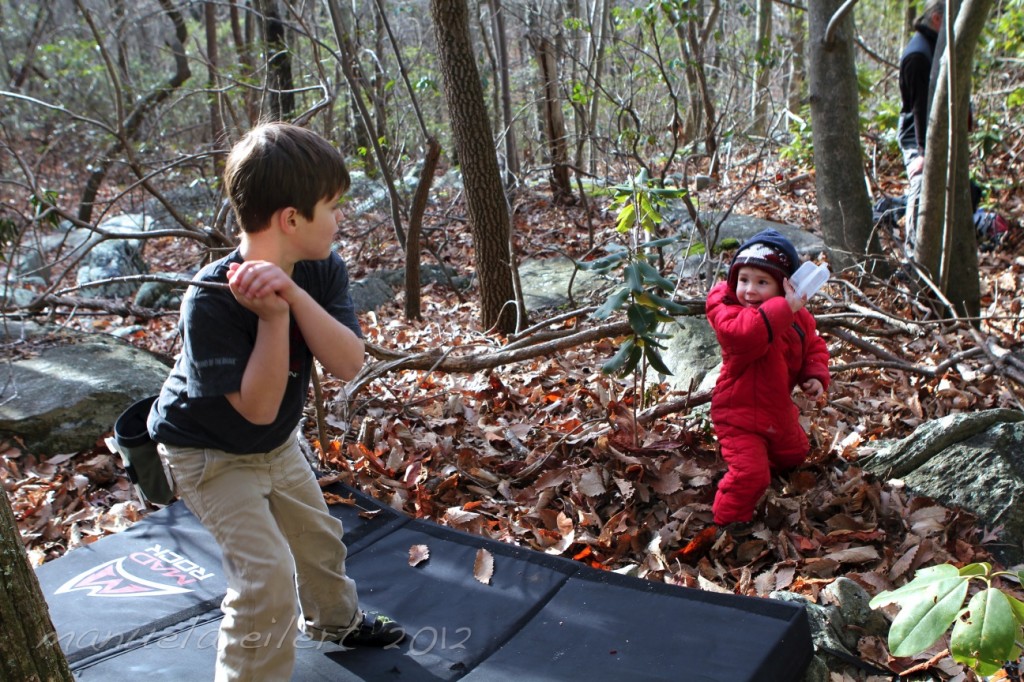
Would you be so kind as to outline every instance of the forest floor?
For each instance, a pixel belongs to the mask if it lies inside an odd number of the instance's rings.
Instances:
[[[633,418],[637,410],[684,399],[661,385],[605,376],[599,370],[623,339],[611,338],[475,373],[427,371],[383,372],[346,401],[341,383],[327,376],[323,385],[328,443],[319,453],[331,479],[343,481],[411,515],[610,570],[690,587],[766,597],[773,590],[792,590],[818,602],[823,587],[841,575],[857,581],[872,595],[903,583],[920,567],[945,562],[991,561],[999,528],[982,528],[970,514],[912,494],[898,481],[880,481],[860,470],[856,461],[878,440],[907,437],[922,422],[956,412],[1020,406],[1024,388],[978,347],[982,340],[998,350],[1019,351],[1024,269],[1024,240],[1016,238],[1024,211],[1020,189],[992,196],[1000,212],[1011,219],[1014,238],[980,252],[983,318],[977,331],[964,322],[938,319],[926,293],[904,278],[860,279],[844,273],[810,304],[832,355],[833,383],[825,399],[814,405],[796,395],[814,448],[808,462],[795,471],[775,478],[759,507],[752,537],[714,539],[709,506],[724,469],[707,416],[698,408],[678,410],[640,425]],[[36,458],[11,442],[0,447],[0,476],[9,494],[32,560],[38,564],[131,525],[144,515],[117,461],[100,442],[94,450]],[[405,321],[403,293],[387,306],[361,317],[368,342],[392,351],[409,353],[442,347],[454,356],[493,353],[508,340],[481,331],[475,289],[460,293],[438,283],[423,288],[423,321]],[[602,205],[557,207],[536,191],[518,197],[513,212],[514,243],[520,259],[562,253],[579,259],[588,257],[591,230],[596,246],[623,240]],[[739,187],[750,185],[734,211],[818,231],[812,177],[791,182],[800,169],[760,167],[706,190],[704,208],[724,207]],[[383,214],[347,218],[341,232],[342,251],[355,280],[381,269],[401,267],[404,259]],[[929,679],[972,679],[937,646],[911,659],[893,659],[882,637],[861,637],[860,657],[882,670],[915,671]],[[176,351],[176,314],[147,319],[101,316],[71,320],[93,331],[141,324],[131,342],[171,357]],[[446,219],[449,207],[428,216],[425,238],[460,275],[471,273],[472,241],[465,223]],[[169,241],[146,247],[152,269],[186,268],[194,254]],[[699,299],[707,292],[702,282],[689,281],[678,287],[678,299]],[[583,313],[557,321],[549,330],[595,326]],[[306,432],[315,447],[320,443],[311,402]],[[1020,177],[1022,169],[1007,163],[1004,177]],[[890,196],[901,192],[896,179],[885,188]]]

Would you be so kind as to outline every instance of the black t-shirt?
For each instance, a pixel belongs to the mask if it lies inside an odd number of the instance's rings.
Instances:
[[[284,396],[276,418],[270,425],[256,425],[243,418],[230,404],[225,396],[240,389],[243,375],[256,340],[259,316],[238,303],[229,290],[191,286],[182,301],[179,328],[182,339],[182,350],[149,416],[148,427],[153,440],[171,445],[217,449],[239,454],[267,452],[283,444],[298,424],[308,391],[313,356],[293,318],[291,323],[289,375]],[[297,262],[292,274],[293,280],[333,317],[362,337],[349,292],[347,270],[340,257],[333,253],[326,260]],[[195,278],[202,281],[225,282],[230,263],[243,261],[238,250],[203,268]]]

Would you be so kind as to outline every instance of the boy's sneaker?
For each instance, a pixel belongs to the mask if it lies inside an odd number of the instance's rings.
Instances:
[[[399,644],[405,637],[405,630],[401,625],[387,616],[379,613],[363,612],[361,622],[355,629],[348,633],[340,643],[345,647],[384,647]]]

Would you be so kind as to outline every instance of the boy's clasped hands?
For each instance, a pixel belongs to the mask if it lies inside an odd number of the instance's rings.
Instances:
[[[264,319],[289,312],[289,303],[287,299],[287,293],[296,283],[276,264],[266,261],[255,260],[229,264],[228,281],[231,292],[242,305]]]

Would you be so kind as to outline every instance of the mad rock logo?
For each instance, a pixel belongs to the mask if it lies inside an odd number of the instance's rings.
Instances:
[[[146,550],[108,561],[77,575],[56,590],[55,595],[77,591],[87,591],[89,596],[115,598],[170,595],[192,592],[196,583],[215,576],[204,568],[169,549],[154,545]]]

